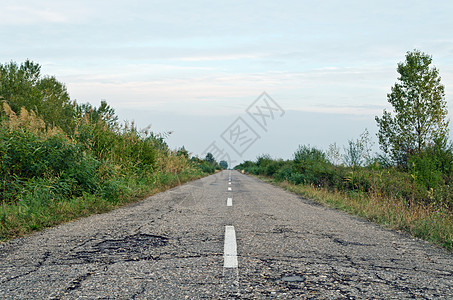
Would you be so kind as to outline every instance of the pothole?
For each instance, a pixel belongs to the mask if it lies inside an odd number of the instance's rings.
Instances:
[[[98,248],[99,253],[105,253],[110,255],[127,253],[130,254],[138,254],[142,253],[148,249],[164,246],[168,243],[168,238],[160,236],[144,234],[136,234],[138,235],[128,236],[122,239],[114,240],[109,240],[103,241],[97,244],[95,248]]]
[[[121,261],[134,261],[154,259],[153,254],[156,248],[167,245],[168,241],[168,237],[140,233],[118,239],[105,240],[93,245],[90,249],[79,251],[72,253],[61,260],[59,263],[68,264],[100,263],[107,264],[112,264]]]

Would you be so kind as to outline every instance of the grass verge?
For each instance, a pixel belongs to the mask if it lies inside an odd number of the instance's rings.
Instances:
[[[25,236],[34,232],[70,221],[89,216],[93,214],[104,213],[126,205],[140,201],[147,197],[185,183],[209,175],[205,173],[184,172],[177,174],[173,174],[167,173],[158,175],[153,185],[145,181],[139,181],[135,179],[126,180],[120,183],[121,191],[121,196],[114,201],[109,200],[102,197],[87,193],[80,197],[58,201],[54,199],[43,205],[34,201],[29,204],[24,203],[24,201],[11,205],[3,204],[0,207],[0,242],[5,242],[13,238]]]
[[[373,195],[357,192],[346,192],[331,191],[311,185],[300,184],[296,185],[285,181],[277,181],[272,178],[261,176],[255,176],[264,181],[283,188],[296,194],[301,195],[313,201],[329,207],[337,209],[359,216],[368,220],[382,225],[387,228],[407,232],[413,236],[427,241],[453,252],[453,213],[447,209],[435,209],[430,206],[421,204],[409,205],[403,201],[395,199],[384,198],[378,195]]]

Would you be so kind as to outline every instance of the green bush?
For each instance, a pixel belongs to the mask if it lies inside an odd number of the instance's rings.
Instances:
[[[293,165],[291,161],[286,161],[274,174],[274,178],[278,180],[279,181],[285,181],[285,180],[289,181],[290,178],[293,173]]]
[[[15,63],[0,65],[0,97],[3,101],[0,110],[0,212],[0,240],[11,237],[95,212],[102,212],[169,186],[202,176],[205,173],[213,173],[219,165],[197,161],[189,162],[187,149],[178,153],[170,150],[165,139],[171,133],[155,134],[146,130],[139,131],[133,123],[120,125],[113,109],[103,100],[98,108],[88,104],[78,104],[70,100],[66,88],[53,77],[41,76],[39,65],[27,61],[19,66]]]
[[[263,174],[267,176],[272,176],[280,170],[285,164],[286,163],[282,160],[272,160],[264,167],[264,171]]]
[[[305,174],[295,173],[293,173],[289,176],[288,180],[292,183],[297,184],[301,184],[309,182]]]
[[[81,195],[83,191],[92,192],[96,190],[98,184],[97,171],[101,164],[90,156],[82,153],[80,147],[72,143],[62,136],[58,135],[48,137],[41,137],[29,132],[17,130],[13,131],[2,128],[0,130],[0,147],[1,163],[0,176],[4,179],[2,188],[0,191],[3,203],[8,203],[17,201],[18,197],[18,193],[21,187],[30,188],[30,184],[36,184],[36,180],[40,179],[44,180],[46,185],[52,186],[54,192],[68,197]]]
[[[211,174],[214,173],[216,169],[214,165],[210,163],[206,162],[204,162],[199,165],[199,166],[201,170],[205,173]]]
[[[267,155],[259,156],[256,162],[247,161],[235,167],[252,174],[270,176],[279,181],[287,181],[297,184],[309,184],[318,187],[325,187],[329,189],[347,192],[372,193],[383,197],[399,199],[405,203],[427,203],[441,207],[453,208],[452,164],[453,158],[450,146],[450,151],[438,151],[434,149],[410,158],[413,168],[408,172],[398,168],[380,164],[380,160],[376,160],[367,167],[354,166],[350,167],[340,166],[335,166],[328,161],[323,151],[309,146],[300,146],[295,153],[293,161],[273,160]]]
[[[247,170],[247,172],[250,172],[252,174],[257,175],[261,174],[261,168],[258,166],[251,166],[253,167],[249,167]]]
[[[294,171],[303,175],[301,176],[297,176],[297,181],[303,180],[300,182],[307,184],[315,184],[313,185],[332,188],[337,186],[342,179],[338,172],[336,167],[327,159],[327,155],[321,150],[308,146],[300,146],[294,155]]]
[[[301,169],[302,170],[305,168],[310,168],[312,164],[321,163],[329,163],[329,162],[326,155],[323,151],[313,147],[303,145],[302,144],[294,154],[294,162],[297,168]]]
[[[443,150],[434,148],[430,148],[420,153],[409,156],[408,162],[409,172],[415,181],[423,185],[428,189],[434,189],[443,185],[450,180],[453,170],[453,152],[450,146],[447,150]]]
[[[119,202],[121,194],[121,183],[117,180],[109,180],[104,182],[103,182],[100,188],[99,189],[98,193],[102,198],[107,200],[110,202],[115,203]]]

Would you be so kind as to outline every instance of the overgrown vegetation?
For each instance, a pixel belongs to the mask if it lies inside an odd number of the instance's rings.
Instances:
[[[0,241],[93,213],[103,212],[183,182],[200,177],[207,173],[213,173],[218,165],[213,158],[209,162],[195,158],[189,159],[189,152],[183,147],[177,151],[170,150],[165,140],[168,133],[156,134],[147,130],[138,130],[133,123],[120,124],[114,110],[104,101],[98,108],[88,104],[78,104],[70,99],[65,86],[53,77],[41,76],[39,64],[27,61],[19,66],[13,62],[0,66],[0,175],[1,179],[0,192]]]
[[[255,161],[246,161],[234,168],[253,174],[268,177],[275,183],[320,202],[357,214],[395,229],[407,231],[415,236],[431,241],[451,250],[453,245],[453,146],[448,141],[448,123],[444,90],[436,69],[430,67],[431,57],[417,50],[406,54],[406,62],[398,64],[398,71],[401,76],[388,96],[389,102],[394,106],[395,116],[385,111],[383,117],[375,117],[379,127],[378,138],[383,154],[371,155],[372,142],[367,130],[357,139],[349,141],[343,155],[336,144],[332,144],[327,151],[308,146],[300,146],[291,160],[272,159],[269,155],[262,155]]]
[[[432,157],[425,159],[419,158],[412,170],[406,171],[397,167],[384,167],[375,162],[365,166],[357,166],[333,165],[326,157],[325,152],[314,147],[302,146],[295,152],[293,160],[272,159],[267,155],[259,156],[256,161],[246,161],[234,168],[248,173],[271,178],[273,182],[295,192],[300,193],[310,198],[335,207],[357,214],[395,229],[407,231],[415,236],[434,242],[449,249],[453,249],[453,202],[452,171],[442,173],[430,163]],[[435,179],[430,176],[434,169],[439,176]]]

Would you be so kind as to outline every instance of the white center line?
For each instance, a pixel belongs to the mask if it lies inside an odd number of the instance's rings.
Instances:
[[[224,268],[238,268],[237,252],[237,248],[236,237],[234,226],[225,226],[225,233],[224,254]]]
[[[227,206],[232,206],[232,198],[227,198]]]
[[[233,183],[229,182],[229,186],[230,185]]]
[[[232,191],[232,188],[230,187],[228,187],[228,191]]]

